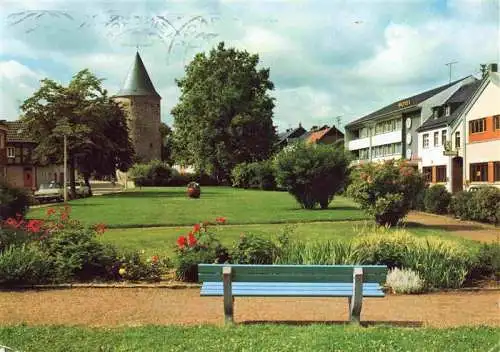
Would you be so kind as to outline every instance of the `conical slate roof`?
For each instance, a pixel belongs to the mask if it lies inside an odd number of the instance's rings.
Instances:
[[[141,58],[137,51],[134,62],[132,66],[122,87],[116,96],[154,96],[160,98],[162,97],[158,94],[153,85]]]

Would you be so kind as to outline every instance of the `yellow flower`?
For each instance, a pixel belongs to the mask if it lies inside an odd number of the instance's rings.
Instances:
[[[120,276],[122,276],[126,274],[126,272],[125,268],[120,268],[118,272]]]

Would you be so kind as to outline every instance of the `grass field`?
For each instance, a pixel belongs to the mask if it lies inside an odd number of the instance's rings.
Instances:
[[[298,222],[352,220],[361,220],[369,218],[350,200],[343,197],[336,197],[327,210],[302,210],[292,196],[285,192],[268,192],[253,190],[244,190],[227,187],[202,187],[202,194],[200,199],[191,199],[186,196],[185,187],[170,187],[168,188],[147,188],[71,201],[72,213],[72,218],[77,219],[87,224],[104,223],[109,227],[135,227],[188,225],[222,216],[227,218],[230,224],[252,224]],[[44,216],[46,208],[35,208],[28,213],[28,218],[39,218]]]
[[[201,351],[205,352],[240,351],[284,351],[424,351],[428,352],[437,351],[471,352],[476,351],[494,351],[500,329],[488,327],[473,327],[448,329],[375,327],[363,328],[358,327],[322,325],[298,326],[270,325],[254,325],[223,328],[212,326],[186,327],[170,326],[150,326],[133,328],[97,329],[74,327],[33,327],[21,326],[0,328],[0,344],[25,352],[36,351],[66,352],[79,351]]]
[[[193,227],[165,227],[145,228],[109,229],[102,237],[103,241],[114,244],[121,248],[129,250],[143,250],[146,256],[156,255],[165,256],[172,256],[177,237],[181,235],[186,235]],[[373,222],[365,220],[366,221],[348,221],[289,224],[293,230],[290,234],[290,239],[306,239],[311,241],[328,240],[349,240],[373,226]],[[253,234],[260,235],[270,238],[276,238],[287,225],[283,224],[246,224],[242,225],[229,225],[212,227],[224,245],[231,246],[241,234]],[[463,239],[447,235],[446,231],[426,228],[410,227],[407,231],[418,236],[425,236],[432,235],[448,239],[459,240]]]

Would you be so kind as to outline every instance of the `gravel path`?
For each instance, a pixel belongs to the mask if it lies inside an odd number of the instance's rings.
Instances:
[[[199,297],[199,289],[189,289],[125,288],[121,289],[93,288],[59,290],[0,292],[0,320],[3,325],[26,323],[31,324],[53,324],[103,326],[138,326],[148,324],[179,324],[184,325],[207,324],[223,324],[223,311],[222,298]],[[485,324],[500,327],[500,291],[480,291],[478,292],[454,292],[418,295],[390,295],[380,299],[365,299],[363,304],[362,321],[388,322],[404,326],[423,326],[444,327]],[[258,321],[299,323],[306,322],[346,321],[348,317],[347,308],[347,299],[339,298],[236,298],[235,303],[235,321],[249,323]]]

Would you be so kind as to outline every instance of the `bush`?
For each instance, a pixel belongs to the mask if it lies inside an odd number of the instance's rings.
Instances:
[[[438,214],[444,214],[448,213],[448,209],[450,202],[451,198],[451,194],[447,190],[445,186],[441,185],[434,185],[427,189],[426,188],[424,199],[425,210],[428,212]]]
[[[500,243],[485,244],[480,247],[478,251],[475,255],[474,260],[472,267],[468,276],[468,281],[472,281],[485,279],[487,280],[492,279],[496,281],[500,281]]]
[[[347,193],[364,209],[370,214],[374,216],[378,224],[383,225],[395,225],[402,220],[411,208],[415,206],[417,195],[423,191],[425,187],[425,180],[420,172],[403,160],[396,161],[391,160],[381,163],[369,163],[358,166],[353,173],[351,179],[351,183],[348,188]]]
[[[472,201],[472,196],[473,196],[472,192],[461,191],[454,194],[451,199],[450,205],[450,209],[451,213],[462,220],[466,220],[471,218],[471,212],[470,208]]]
[[[171,176],[168,183],[168,186],[185,186],[194,179],[194,175],[190,174],[181,174],[175,169],[170,170],[172,171]]]
[[[137,281],[141,280],[152,281],[160,281],[162,275],[166,270],[169,265],[168,261],[160,260],[158,256],[154,256],[146,261],[143,260],[137,252],[125,252],[118,260],[113,267],[112,273],[118,278],[120,278],[131,281]]]
[[[293,195],[299,204],[306,209],[313,209],[319,204],[322,209],[326,209],[336,193],[343,188],[347,180],[349,160],[342,146],[334,145],[330,145],[297,143],[285,148],[276,155],[274,162],[277,183]]]
[[[295,264],[318,265],[329,265],[356,264],[362,262],[359,252],[351,242],[347,241],[317,241],[313,242],[295,241],[291,241],[279,251],[279,255],[275,257],[274,264]]]
[[[471,211],[470,218],[472,220],[491,223],[496,224],[500,223],[500,218],[497,217],[498,211],[500,207],[500,189],[493,187],[480,187],[477,191],[473,192],[471,205],[470,208]]]
[[[4,180],[0,180],[0,221],[6,219],[10,217],[15,217],[18,213],[22,216],[26,213],[31,203],[31,198],[29,194],[24,190],[20,188],[14,187],[10,185]]]
[[[33,244],[11,245],[0,253],[0,285],[18,285],[41,284],[49,282],[52,277],[52,262],[49,257]]]
[[[420,277],[418,273],[413,271],[409,269],[402,269],[394,268],[388,272],[386,281],[386,285],[391,288],[394,293],[409,294],[415,293],[419,293],[424,291],[424,281]]]
[[[228,249],[221,245],[215,234],[209,230],[208,224],[206,223],[202,226],[196,224],[191,232],[187,236],[181,236],[177,239],[176,258],[175,262],[176,270],[176,278],[181,281],[198,282],[198,264],[203,263],[226,263],[229,259]],[[217,218],[217,222],[221,223],[221,218]]]
[[[249,188],[265,190],[272,190],[276,189],[276,182],[271,161],[259,161],[261,162],[246,163],[242,163],[235,166],[231,172],[232,184],[233,187],[242,188]]]
[[[454,195],[451,201],[450,208],[451,212],[457,217],[463,220],[470,220],[493,223],[496,224],[500,223],[500,189],[493,187],[480,187],[477,191],[471,192],[462,191]]]
[[[241,235],[239,239],[235,244],[231,252],[231,259],[233,263],[240,264],[272,264],[274,255],[276,251],[276,247],[273,241],[250,234],[251,235]]]
[[[27,243],[31,241],[31,236],[27,232],[22,230],[23,229],[18,229],[6,227],[4,225],[0,225],[0,252],[1,252],[11,245],[21,245]]]
[[[131,175],[136,185],[140,187],[145,186],[168,186],[172,172],[172,171],[168,164],[165,162],[157,160],[153,160],[146,164],[136,164],[130,169]]]
[[[117,261],[117,254],[115,249],[110,246],[106,246],[94,238],[94,231],[86,228],[69,228],[56,233],[41,243],[45,253],[50,257],[54,264],[54,273],[57,281],[64,282],[70,280],[86,281],[95,278],[108,279],[113,277],[112,269]]]

